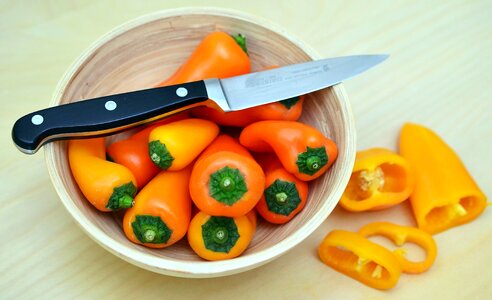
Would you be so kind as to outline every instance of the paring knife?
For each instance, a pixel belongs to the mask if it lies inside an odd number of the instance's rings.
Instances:
[[[141,124],[193,107],[205,104],[208,99],[212,100],[224,111],[235,111],[294,97],[332,86],[356,75],[384,61],[389,55],[356,55],[312,61],[224,79],[212,79],[101,97],[57,106],[37,111],[22,117],[14,124],[12,132],[13,141],[20,151],[32,155],[44,144],[52,140],[80,137],[88,137],[108,135]]]

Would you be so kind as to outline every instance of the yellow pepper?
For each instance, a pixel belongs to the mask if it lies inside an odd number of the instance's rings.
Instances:
[[[400,153],[412,166],[416,176],[416,186],[410,198],[413,211],[418,227],[432,234],[438,233],[455,226],[469,222],[482,213],[486,206],[486,197],[480,190],[458,157],[448,145],[431,130],[422,126],[414,124],[406,124],[402,129],[400,139]]]
[[[152,161],[159,167],[164,170],[177,171],[183,169],[195,159],[215,138],[219,134],[219,129],[217,125],[211,121],[199,119],[185,119],[163,125],[156,128],[151,131],[149,137],[149,154]]]
[[[357,233],[341,230],[334,230],[327,235],[318,248],[318,253],[320,258],[324,263],[337,271],[374,288],[384,290],[394,287],[398,281],[401,273],[401,267],[395,255],[384,247],[370,241]]]
[[[415,180],[409,164],[403,157],[389,150],[381,148],[373,148],[357,153],[355,163],[351,177],[339,203],[344,208],[349,211],[356,212],[371,210],[380,210],[400,203],[408,199],[414,187]]]
[[[249,214],[237,217],[230,217],[212,216],[200,211],[193,218],[190,223],[187,234],[189,244],[193,251],[199,256],[204,259],[212,261],[218,260],[231,259],[241,255],[247,248],[251,241],[256,230],[256,218]]]
[[[437,254],[437,246],[432,236],[428,233],[415,227],[403,226],[387,222],[374,222],[364,226],[359,230],[359,234],[365,237],[376,236],[383,236],[389,238],[397,246],[401,247],[393,251],[401,266],[403,272],[413,274],[421,273],[429,269],[435,261]],[[413,243],[414,243],[424,249],[426,253],[426,259],[420,262],[413,262],[405,258],[406,250],[400,246],[403,246],[407,241]]]
[[[72,174],[77,184],[87,200],[100,211],[110,211],[132,207],[134,203],[133,198],[137,190],[136,180],[130,170],[123,166],[106,160],[105,147],[105,142],[104,138],[94,138],[90,139],[70,140],[68,144],[68,157]]]

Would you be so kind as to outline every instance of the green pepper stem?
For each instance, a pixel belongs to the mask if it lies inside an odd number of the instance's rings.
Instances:
[[[285,203],[288,197],[288,195],[284,192],[280,192],[275,195],[276,199],[277,202],[281,203]]]
[[[133,196],[136,194],[137,190],[136,186],[131,181],[127,183],[114,188],[113,192],[108,200],[106,207],[111,210],[115,210],[123,208],[127,208],[132,207],[134,203]]]
[[[154,239],[156,235],[156,232],[154,230],[148,229],[144,232],[144,235],[143,235],[146,242],[152,242]]]
[[[212,216],[207,222],[202,225],[202,238],[206,248],[211,251],[215,252],[219,252],[228,253],[235,246],[237,242],[240,237],[237,226],[235,223],[233,218],[225,217]]]
[[[221,180],[221,186],[223,190],[228,191],[234,189],[234,184],[233,180],[230,177],[226,177]]]
[[[328,157],[325,146],[321,146],[323,147],[315,148],[307,147],[305,152],[300,153],[297,158],[296,163],[298,167],[299,172],[305,174],[309,175],[313,175],[325,166],[328,162]]]
[[[119,198],[119,207],[122,208],[128,208],[132,207],[134,203],[134,199],[129,195],[128,194],[124,194],[123,196]]]
[[[294,182],[284,181],[277,178],[273,183],[266,188],[264,192],[265,201],[270,212],[281,215],[288,216],[300,205],[301,201],[297,188]]]
[[[312,156],[308,158],[306,162],[307,167],[311,169],[312,170],[318,170],[320,166],[320,158],[317,156]]]
[[[227,241],[228,237],[227,229],[223,227],[219,227],[214,231],[213,238],[214,242],[221,244],[225,243]]]

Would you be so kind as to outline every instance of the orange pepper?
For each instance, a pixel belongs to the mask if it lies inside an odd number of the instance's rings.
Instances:
[[[261,216],[270,223],[279,224],[283,224],[289,221],[303,209],[306,203],[308,194],[308,184],[300,180],[285,170],[275,156],[271,155],[265,161],[260,163],[265,173],[265,190],[260,200],[256,206],[256,209]]]
[[[304,96],[298,96],[292,98],[258,106],[238,111],[226,112],[217,107],[211,107],[203,106],[192,109],[191,114],[200,118],[208,119],[220,125],[242,127],[246,126],[252,123],[264,120],[284,120],[295,121],[299,119],[302,113],[303,104],[304,100]],[[265,69],[275,68],[278,66],[273,66]]]
[[[260,166],[252,158],[229,151],[218,151],[203,157],[201,156],[194,165],[190,181],[190,193],[193,201],[200,210],[214,216],[219,216],[236,217],[244,215],[254,208],[262,195],[265,182],[264,174]]]
[[[232,218],[228,217],[212,216],[200,211],[192,220],[189,227],[187,236],[189,244],[195,253],[202,258],[210,261],[228,259],[236,257],[242,254],[247,248],[253,238],[254,228],[250,220],[247,215]]]
[[[384,247],[372,242],[356,233],[342,230],[334,230],[327,235],[319,246],[318,251],[319,257],[324,263],[337,271],[376,289],[386,290],[395,286],[399,279],[401,272],[401,267],[395,255]]]
[[[412,262],[405,258],[406,251],[402,248],[393,251],[401,266],[404,273],[416,274],[424,272],[430,268],[436,259],[437,253],[437,246],[434,240],[430,234],[417,228],[407,226],[403,226],[387,222],[375,222],[366,225],[361,228],[358,233],[364,237],[377,236],[383,236],[392,240],[396,245],[400,247],[408,241],[416,244],[425,250],[427,255],[425,260],[421,262]]]
[[[123,219],[123,227],[125,234],[130,241],[152,248],[162,248],[170,246],[180,240],[186,233],[191,217],[191,201],[188,191],[188,184],[191,171],[191,167],[176,171],[162,171],[147,184],[138,194],[135,199],[135,206],[127,210]]]
[[[339,203],[344,209],[354,212],[358,212],[370,210],[381,210],[398,204],[406,200],[410,195],[414,188],[415,180],[409,164],[404,158],[389,150],[380,148],[373,148],[363,151],[357,152],[355,163],[351,177]]]
[[[124,166],[106,160],[105,142],[104,138],[92,138],[94,139],[69,140],[68,145],[68,155],[71,172],[81,191],[89,202],[100,211],[110,211],[133,206],[133,198],[137,189],[137,183],[132,173]]]
[[[225,78],[245,74],[250,72],[250,61],[246,51],[245,45],[246,41],[244,36],[240,35],[233,37],[223,32],[212,32],[205,37],[195,49],[191,55],[183,65],[171,76],[166,80],[158,84],[158,86],[164,86],[201,80],[212,78]]]
[[[300,179],[306,181],[312,180],[324,174],[328,168],[332,165],[336,158],[338,153],[337,148],[334,142],[326,137],[316,129],[308,125],[299,122],[289,121],[260,121],[247,126],[241,133],[239,140],[241,144],[253,151],[262,152],[274,151],[285,169]]]
[[[153,129],[165,124],[186,118],[186,114],[181,113],[169,117],[146,127],[133,135],[127,139],[118,141],[110,145],[107,149],[107,153],[111,160],[128,168],[135,177],[139,189],[143,188],[160,170],[150,159],[148,147],[148,141],[150,133]]]
[[[174,171],[183,169],[195,159],[215,138],[219,134],[219,129],[217,125],[207,120],[197,119],[185,119],[160,126],[152,130],[149,136],[149,153],[152,161],[163,170],[170,170]]]
[[[406,124],[402,129],[400,139],[400,153],[412,166],[415,172],[416,180],[416,186],[410,197],[411,206],[419,228],[433,234],[438,233],[445,230],[471,221],[483,212],[486,206],[486,197],[481,191],[458,157],[450,147],[431,130],[422,126],[414,124]]]

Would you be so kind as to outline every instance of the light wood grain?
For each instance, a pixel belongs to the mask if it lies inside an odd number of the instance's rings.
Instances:
[[[310,185],[310,194],[305,208],[290,222],[282,226],[276,226],[260,221],[253,240],[247,250],[238,258],[214,262],[204,261],[195,255],[184,239],[175,245],[164,249],[152,249],[131,243],[124,235],[119,217],[97,211],[83,196],[71,174],[67,154],[67,143],[63,141],[50,144],[45,147],[47,166],[56,190],[67,209],[80,225],[94,240],[113,253],[134,264],[159,273],[182,277],[214,277],[238,273],[263,264],[284,253],[299,243],[323,222],[336,205],[350,176],[355,157],[355,130],[348,99],[341,84],[337,86],[308,95],[302,118],[304,122],[318,128],[337,143],[340,154],[335,163],[326,174]],[[152,87],[172,74],[187,58],[196,46],[208,33],[218,30],[233,34],[244,33],[248,40],[248,52],[254,71],[273,65],[287,65],[316,58],[310,48],[278,29],[271,29],[271,24],[247,15],[227,10],[209,9],[177,9],[145,16],[120,27],[97,42],[77,60],[60,83],[51,104],[57,105],[94,97]],[[110,138],[118,141],[117,135]]]
[[[104,250],[81,230],[63,206],[50,182],[43,155],[27,157],[16,150],[10,140],[11,125],[21,114],[46,107],[59,80],[71,63],[101,35],[130,19],[162,9],[193,5],[204,5],[203,1],[124,1],[38,1],[25,4],[19,1],[0,2],[0,56],[0,91],[1,95],[0,126],[2,134],[0,164],[1,195],[0,200],[0,236],[4,237],[0,251],[0,298],[10,299],[55,298],[113,299],[150,297],[180,299],[212,299],[223,298],[248,299],[302,298],[321,299],[417,299],[489,299],[492,292],[492,216],[489,208],[475,222],[435,235],[439,250],[435,265],[427,273],[416,276],[403,275],[396,288],[388,292],[375,291],[329,269],[318,260],[315,249],[328,231],[337,228],[354,230],[371,221],[384,220],[413,225],[410,207],[406,204],[382,212],[351,214],[337,208],[313,234],[285,255],[261,267],[241,274],[215,279],[182,279],[156,274],[131,265]],[[363,53],[390,53],[390,59],[376,68],[344,84],[350,99],[356,120],[358,149],[364,149],[376,145],[396,149],[397,136],[403,122],[410,121],[426,124],[439,133],[457,152],[486,195],[492,196],[491,157],[492,115],[492,72],[491,1],[298,1],[241,1],[207,0],[207,5],[234,8],[268,19],[303,39],[325,57]]]

